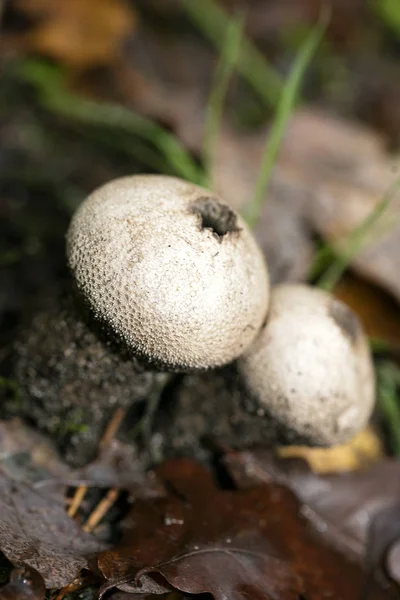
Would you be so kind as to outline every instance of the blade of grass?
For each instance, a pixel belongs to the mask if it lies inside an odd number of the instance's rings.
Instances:
[[[239,15],[230,21],[226,31],[225,38],[220,57],[215,71],[213,84],[206,110],[205,127],[203,145],[203,163],[207,179],[207,187],[213,188],[212,175],[212,167],[215,148],[222,116],[223,108],[231,76],[237,64],[243,33],[244,20],[243,15]]]
[[[364,245],[367,236],[371,231],[374,226],[385,212],[393,200],[400,186],[400,178],[397,178],[390,186],[382,199],[373,210],[351,234],[347,237],[345,250],[337,255],[336,259],[320,278],[316,284],[318,287],[327,291],[332,291],[355,256],[360,252]]]
[[[371,6],[380,17],[392,31],[400,37],[400,5],[398,0],[371,0],[370,3]]]
[[[321,41],[327,26],[329,16],[328,12],[324,10],[317,25],[308,36],[300,49],[284,87],[268,137],[262,160],[257,183],[252,201],[245,209],[244,216],[250,226],[254,227],[258,221],[264,201],[265,195],[281,144],[287,123],[292,113],[305,72]]]
[[[329,242],[327,242],[319,247],[315,252],[313,257],[313,261],[310,267],[308,275],[307,280],[312,282],[322,274],[332,263],[335,258],[336,253]]]
[[[238,69],[241,75],[258,94],[268,107],[275,107],[279,99],[282,87],[282,80],[280,76],[268,63],[263,55],[249,39],[243,39],[242,48],[238,63]],[[221,52],[223,42],[229,24],[230,18],[224,10],[213,0],[183,0],[182,4],[188,16],[202,33],[206,37],[214,44],[217,49]]]
[[[400,456],[400,399],[398,393],[398,387],[400,380],[400,372],[397,366],[390,362],[386,362],[378,366],[377,370],[378,380],[378,404],[385,419],[385,422],[389,430],[391,444],[392,450],[395,456]]]
[[[101,103],[78,96],[67,90],[62,73],[57,69],[43,62],[27,60],[20,66],[20,73],[23,79],[35,87],[40,103],[49,111],[61,116],[83,122],[89,125],[125,132],[135,135],[153,144],[170,165],[176,174],[197,184],[204,184],[205,177],[203,171],[196,163],[177,138],[157,124],[125,107],[109,103]]]

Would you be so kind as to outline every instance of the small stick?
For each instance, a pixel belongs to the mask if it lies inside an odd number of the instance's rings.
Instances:
[[[67,514],[72,518],[75,516],[81,504],[88,489],[86,485],[81,485],[76,489],[70,505],[68,509]]]
[[[99,444],[99,451],[106,449],[110,445],[116,434],[118,430],[125,415],[125,410],[119,406],[115,411],[109,423],[108,424]]]
[[[105,431],[99,443],[99,453],[108,447],[113,439],[120,426],[126,412],[119,406],[115,411],[107,426]],[[68,510],[68,514],[71,518],[75,516],[86,494],[88,487],[84,485],[80,485],[76,490]]]
[[[56,594],[50,598],[53,600],[63,600],[67,594],[69,594],[79,590],[91,584],[94,577],[90,576],[88,577],[79,577],[66,586],[62,588],[57,592],[54,593]]]
[[[119,490],[113,488],[108,491],[106,495],[98,504],[88,518],[86,522],[83,527],[84,531],[89,533],[93,531],[98,524],[114,503],[117,499],[119,495]]]

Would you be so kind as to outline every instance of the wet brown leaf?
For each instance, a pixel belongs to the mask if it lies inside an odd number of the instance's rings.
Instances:
[[[25,565],[25,566],[14,569],[11,574],[9,583],[1,588],[0,589],[0,600],[42,600],[45,598],[46,590],[43,578],[36,570]]]
[[[17,0],[16,5],[25,15],[35,19],[38,23],[24,34],[23,40],[29,50],[43,54],[74,68],[84,68],[113,63],[121,55],[123,42],[132,31],[134,27],[135,21],[133,10],[122,0],[67,0]]]
[[[82,568],[88,568],[87,558],[95,553],[104,549],[104,545],[88,534],[83,533],[74,521],[68,517],[62,504],[57,503],[54,497],[46,497],[25,483],[12,480],[0,471],[0,549],[13,564],[25,563],[38,571],[43,578],[48,588],[62,587],[71,582]]]
[[[126,591],[137,593],[164,593],[173,587],[191,594],[209,592],[218,600],[225,598],[246,598],[246,593],[255,598],[271,598],[282,593],[282,598],[295,598],[301,584],[299,578],[290,570],[290,566],[273,550],[268,541],[262,534],[261,516],[265,510],[265,503],[256,491],[248,496],[219,493],[214,486],[211,476],[204,468],[188,460],[166,462],[156,471],[172,492],[169,497],[149,502],[136,502],[127,523],[123,545],[113,551],[103,553],[97,561],[102,572],[109,581],[109,587],[116,585]],[[154,571],[161,575],[164,581],[151,577]]]
[[[275,484],[258,486],[242,491],[221,491],[216,488],[209,473],[202,467],[188,460],[175,460],[163,464],[156,472],[170,491],[167,497],[146,502],[136,501],[126,525],[122,545],[99,556],[98,566],[108,581],[102,591],[114,586],[131,593],[164,593],[172,587],[187,593],[211,593],[215,599],[280,599],[304,597],[308,600],[321,600],[329,596],[344,599],[358,598],[363,584],[363,574],[357,566],[346,561],[343,556],[326,547],[312,527],[299,513],[299,506],[295,498],[287,489]],[[373,583],[370,598],[395,597],[390,594],[385,597]]]
[[[257,482],[278,482],[288,486],[304,504],[302,512],[324,535],[329,542],[348,554],[366,563],[372,571],[379,571],[386,553],[395,541],[400,539],[400,462],[388,459],[382,460],[371,468],[351,473],[321,476],[313,473],[301,459],[276,459],[268,451],[259,450],[254,452],[233,453],[226,455],[224,461],[239,487],[246,488]]]

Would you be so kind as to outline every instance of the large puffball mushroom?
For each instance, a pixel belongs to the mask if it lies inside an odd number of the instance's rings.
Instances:
[[[67,237],[67,252],[69,264],[79,293],[97,320],[104,324],[134,354],[167,370],[193,370],[219,366],[231,362],[244,352],[255,338],[266,316],[269,296],[268,276],[263,256],[246,224],[232,208],[213,193],[183,180],[167,176],[141,175],[114,180],[95,191],[79,207],[72,220]]]
[[[359,320],[347,306],[324,291],[304,285],[294,284],[281,284],[272,289],[268,320],[250,349],[238,360],[238,370],[247,391],[249,407],[260,414],[266,412],[296,438],[314,445],[332,445],[344,442],[365,426],[373,410],[375,390],[374,372],[367,339]]]

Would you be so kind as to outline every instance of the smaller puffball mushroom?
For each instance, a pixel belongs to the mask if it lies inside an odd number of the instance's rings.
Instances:
[[[145,175],[117,179],[96,190],[80,206],[72,219],[67,238],[68,261],[79,293],[97,320],[134,355],[165,370],[185,371],[220,366],[235,360],[254,340],[266,316],[269,294],[267,269],[262,254],[246,224],[232,208],[213,193],[183,180],[167,176]]]
[[[281,284],[272,289],[268,319],[260,334],[250,348],[238,361],[238,371],[247,392],[249,408],[260,414],[266,412],[294,438],[315,445],[332,445],[344,442],[365,426],[373,410],[375,391],[374,372],[367,339],[359,320],[347,306],[324,291],[304,285],[292,284]]]

